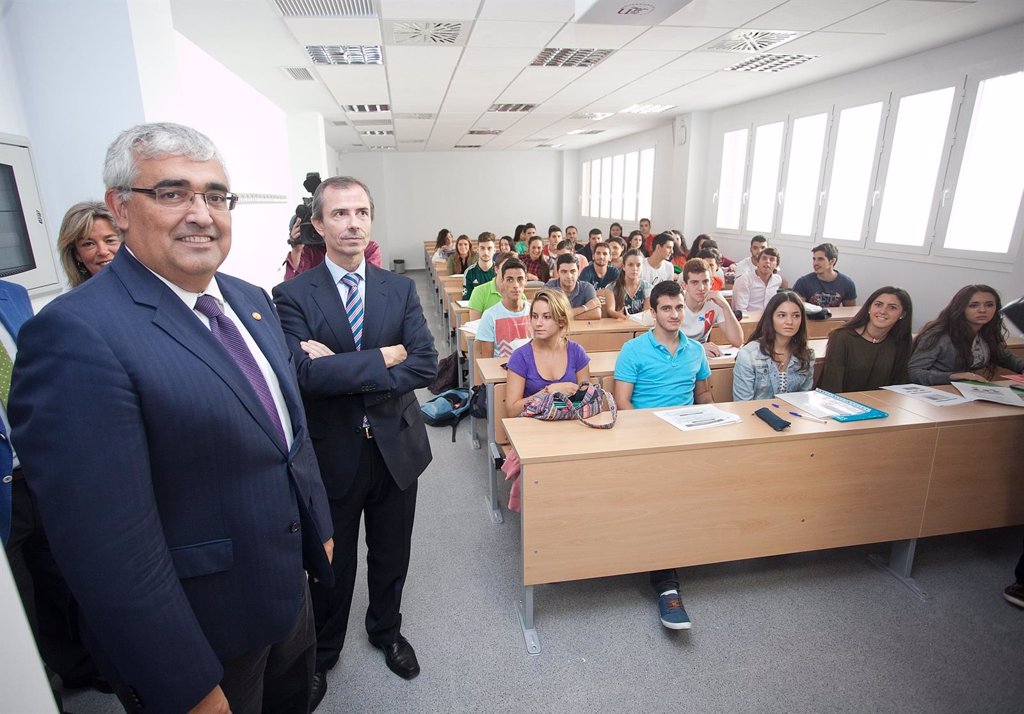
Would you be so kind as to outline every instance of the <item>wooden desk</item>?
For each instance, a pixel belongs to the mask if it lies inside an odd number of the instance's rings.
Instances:
[[[830,332],[844,323],[855,315],[860,308],[856,306],[848,307],[829,308],[832,317],[827,320],[807,320],[808,339],[827,338]],[[744,317],[739,321],[743,332],[744,342],[750,337],[761,317],[761,311],[744,312]],[[717,344],[724,344],[728,342],[718,325],[711,330],[710,339]]]
[[[913,539],[920,533],[937,437],[932,420],[892,406],[886,419],[839,424],[797,420],[787,432],[776,433],[750,413],[769,401],[718,405],[744,419],[741,424],[692,432],[678,431],[648,410],[622,411],[615,429],[596,433],[572,422],[542,422],[526,418],[506,419],[504,426],[522,461],[522,558],[523,592],[517,608],[529,652],[541,651],[533,619],[533,585],[877,542]],[[731,468],[720,468],[722,454],[727,454]]]

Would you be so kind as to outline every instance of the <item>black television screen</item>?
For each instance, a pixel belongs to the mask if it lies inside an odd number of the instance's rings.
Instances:
[[[25,217],[20,199],[13,166],[0,163],[0,278],[31,270],[36,267]]]

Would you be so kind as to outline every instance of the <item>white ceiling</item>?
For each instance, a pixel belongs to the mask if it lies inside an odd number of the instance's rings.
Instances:
[[[487,150],[532,149],[543,143],[562,149],[580,148],[663,124],[668,117],[693,111],[715,109],[814,82],[1024,21],[1023,0],[694,0],[656,26],[583,24],[574,22],[574,0],[366,0],[377,14],[371,18],[286,18],[274,0],[171,0],[174,28],[289,113],[318,112],[326,119],[328,144],[340,152],[357,152],[387,145],[401,151],[451,150],[457,145],[480,145]],[[803,34],[768,52],[818,55],[815,59],[778,73],[724,71],[753,54],[705,50],[738,29],[795,30]],[[391,26],[396,19],[462,22],[463,30],[455,44],[421,46],[397,44]],[[384,65],[313,65],[305,45],[382,45]],[[532,67],[530,63],[545,47],[615,50],[593,68]],[[675,104],[661,114],[641,115],[619,113],[632,104]],[[494,102],[538,104],[530,113],[496,113],[487,111]],[[389,113],[346,113],[343,105],[390,104]],[[295,81],[284,67],[305,67],[315,81]],[[573,119],[572,114],[609,111],[613,115],[602,120]],[[394,130],[389,136],[361,136],[368,129]],[[574,129],[600,129],[597,135],[567,135]],[[468,135],[474,129],[502,130],[498,135]],[[403,117],[412,113],[432,114],[429,119]],[[358,5],[359,0],[339,0],[338,5]]]

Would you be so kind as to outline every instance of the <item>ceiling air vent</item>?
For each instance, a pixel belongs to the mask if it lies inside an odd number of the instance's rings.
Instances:
[[[766,51],[798,37],[803,33],[797,31],[775,30],[741,29],[730,34],[727,38],[706,47],[707,50],[754,53]]]
[[[595,112],[591,112],[589,113],[582,113],[574,114],[569,118],[577,120],[602,120],[613,115],[613,113]]]
[[[502,133],[502,130],[490,129],[475,129],[468,132],[469,135],[498,135]]]
[[[522,113],[529,112],[536,108],[537,104],[492,104],[488,110],[489,112],[512,113]]]
[[[343,105],[342,107],[344,111],[351,113],[385,112],[390,111],[390,106],[387,104],[371,104],[361,105]]]
[[[372,0],[274,0],[284,17],[305,18],[364,18],[377,16]]]
[[[559,148],[563,145],[559,144],[539,144],[534,148]]]
[[[753,56],[738,63],[722,69],[727,71],[762,72],[780,72],[795,67],[818,57],[810,55],[794,54],[779,54],[767,53]]]
[[[481,148],[481,145],[477,144],[456,144],[453,148],[460,149],[477,149]]]
[[[420,144],[425,143],[425,140],[411,139],[404,140],[399,140],[398,143],[401,144]]]
[[[395,150],[396,147],[391,145],[372,145],[367,148],[374,151],[388,151]]]
[[[604,130],[596,129],[578,129],[567,132],[568,135],[592,135],[599,134],[604,132]]]
[[[361,119],[353,120],[350,124],[354,127],[360,127],[369,128],[367,127],[387,128],[391,128],[391,123],[387,118],[381,118],[375,119]]]
[[[464,45],[467,33],[465,31],[467,26],[464,22],[452,21],[395,21],[390,23],[390,32],[395,44],[400,45],[437,46],[451,46]]]
[[[390,136],[394,134],[393,130],[367,130],[359,132],[363,136]]]
[[[383,65],[383,59],[380,45],[369,46],[353,45],[314,45],[305,47],[314,64],[325,65]]]
[[[348,122],[340,120],[333,120],[332,119],[331,124],[336,127],[340,127],[349,126]]]
[[[392,116],[397,119],[427,120],[432,120],[435,118],[435,114],[431,113],[396,113]]]
[[[313,75],[304,67],[285,67],[284,70],[290,75],[293,80],[300,81],[314,81]]]
[[[565,48],[545,48],[531,61],[531,66],[566,67],[580,67],[589,68],[597,64],[614,51],[610,49],[587,49]]]

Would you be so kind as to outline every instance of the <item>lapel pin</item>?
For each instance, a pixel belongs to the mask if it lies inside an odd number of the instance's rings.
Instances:
[[[262,315],[258,312],[256,311],[251,312],[253,318],[258,321],[262,319]]]

